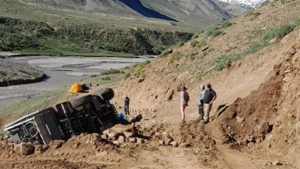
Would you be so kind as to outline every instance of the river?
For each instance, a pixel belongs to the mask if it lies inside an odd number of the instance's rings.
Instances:
[[[146,57],[132,58],[103,57],[62,57],[40,56],[27,56],[25,57],[14,57],[6,58],[13,62],[20,63],[24,63],[36,68],[44,72],[48,77],[44,81],[36,83],[19,85],[4,87],[0,87],[0,108],[14,103],[25,99],[30,96],[33,96],[38,94],[47,92],[58,88],[65,85],[69,85],[89,77],[94,74],[99,74],[105,71],[112,69],[117,69],[132,65],[138,63],[144,62],[147,60],[153,60],[153,58]]]

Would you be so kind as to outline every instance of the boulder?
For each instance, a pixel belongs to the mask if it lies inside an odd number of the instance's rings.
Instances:
[[[118,141],[120,143],[124,143],[125,141],[125,137],[123,136],[119,136]]]
[[[115,140],[114,142],[113,140],[113,144],[117,145],[118,147],[120,145],[119,141]]]
[[[176,141],[172,141],[170,144],[174,147],[178,147],[178,143]]]
[[[159,143],[159,145],[164,145],[164,140],[160,140]]]
[[[166,140],[165,138],[165,144],[167,145],[171,145],[169,144],[173,141],[172,140],[171,138],[167,138]]]
[[[136,141],[137,143],[137,139],[134,137],[129,137],[129,142],[135,143]]]
[[[108,134],[109,139],[113,139],[113,140],[117,138],[119,138],[119,136],[123,136],[134,137],[138,135],[138,131],[135,126],[129,125],[125,125],[119,124],[117,125],[116,125],[108,130],[104,131],[104,135],[105,134],[109,133]]]
[[[35,148],[33,144],[29,143],[20,143],[22,144],[18,144],[14,147],[14,151],[18,153],[20,153],[20,155],[24,155],[24,156],[33,154],[35,150]]]
[[[237,116],[237,123],[241,123],[245,121],[245,118],[240,118],[242,117]]]
[[[143,144],[144,142],[145,141],[141,138],[137,138],[137,144]]]
[[[181,148],[187,148],[191,146],[189,143],[182,143],[178,146]]]

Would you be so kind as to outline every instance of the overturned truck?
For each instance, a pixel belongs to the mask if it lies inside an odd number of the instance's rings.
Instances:
[[[31,113],[5,126],[4,131],[8,131],[13,142],[32,142],[40,144],[47,144],[53,140],[66,140],[75,135],[83,133],[101,133],[106,129],[111,127],[118,122],[117,117],[117,112],[114,106],[109,102],[114,96],[113,89],[107,88],[99,91],[94,95],[87,95],[73,100],[69,102],[64,102],[42,110]]]

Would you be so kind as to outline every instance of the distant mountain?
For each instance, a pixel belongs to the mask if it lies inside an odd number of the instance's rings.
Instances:
[[[24,1],[38,3],[43,3],[49,5],[60,7],[69,8],[79,10],[96,11],[100,12],[127,15],[138,15],[147,17],[167,20],[172,21],[190,21],[195,22],[199,21],[207,24],[215,22],[219,20],[223,20],[230,19],[233,15],[237,15],[234,10],[229,10],[225,8],[227,3],[221,2],[217,0],[162,0],[21,0]],[[241,8],[238,10],[245,10],[242,6],[238,6],[234,8]],[[242,12],[238,12],[239,14]]]
[[[228,4],[239,4],[244,7],[250,6],[248,7],[256,8],[260,6],[263,2],[268,1],[272,1],[270,0],[218,0],[224,2]]]

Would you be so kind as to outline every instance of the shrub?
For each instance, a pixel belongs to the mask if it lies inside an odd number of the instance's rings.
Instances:
[[[249,15],[257,16],[261,14],[257,11],[253,10],[251,11],[247,11],[245,14],[245,16],[251,16]]]
[[[109,76],[102,78],[102,80],[108,80],[109,82],[110,78]]]
[[[198,38],[198,33],[197,33],[193,35],[191,39],[194,40],[192,39]]]
[[[216,37],[222,33],[220,30],[215,30],[217,31],[212,32],[211,36],[214,37]]]
[[[126,78],[130,77],[131,74],[130,73],[126,73],[125,75],[125,79],[128,79]]]
[[[176,47],[180,47],[184,45],[185,44],[181,41],[179,41],[176,46]]]
[[[6,76],[7,74],[8,73],[4,71],[0,71],[0,76]]]
[[[300,18],[295,20],[295,25],[299,27],[300,27]]]
[[[94,78],[98,76],[99,75],[93,74],[89,76],[92,78]]]
[[[198,45],[198,41],[195,40],[191,42],[191,47],[199,46]]]
[[[199,42],[198,47],[202,47],[206,45],[206,41],[203,39]]]
[[[150,63],[150,62],[151,61],[147,60],[144,62],[146,65]]]
[[[177,51],[172,55],[172,62],[173,60],[177,60],[182,56],[181,52]]]
[[[222,56],[221,56],[217,59],[216,64],[217,64],[216,67],[217,70],[220,71],[224,68],[229,68],[231,66],[232,60],[230,57]]]
[[[261,42],[256,42],[251,45],[249,50],[248,53],[253,53],[263,48],[269,44],[268,42],[264,41],[259,41]]]
[[[285,24],[286,25],[283,25],[279,27],[274,29],[270,32],[266,34],[263,38],[264,41],[268,41],[275,38],[281,38],[288,34],[289,33],[294,29],[294,26]]]
[[[135,71],[138,75],[140,73],[143,68],[144,68],[146,64],[144,63],[140,63],[142,64],[139,64],[138,69],[137,67]]]
[[[229,27],[233,24],[229,21],[224,21],[222,22],[221,23],[221,24],[220,28],[222,28],[220,29]]]
[[[219,23],[213,24],[208,27],[205,31],[205,33],[204,31],[206,37],[210,36],[215,37],[221,34],[221,32],[222,34],[221,29],[224,28],[231,26],[233,24],[229,21],[220,21]]]
[[[120,74],[124,73],[124,72],[117,69],[111,69],[106,71],[102,73],[101,74],[101,75],[105,75],[116,74]]]
[[[165,49],[161,54],[159,57],[161,57],[167,55],[171,53],[171,50],[169,49]]]

